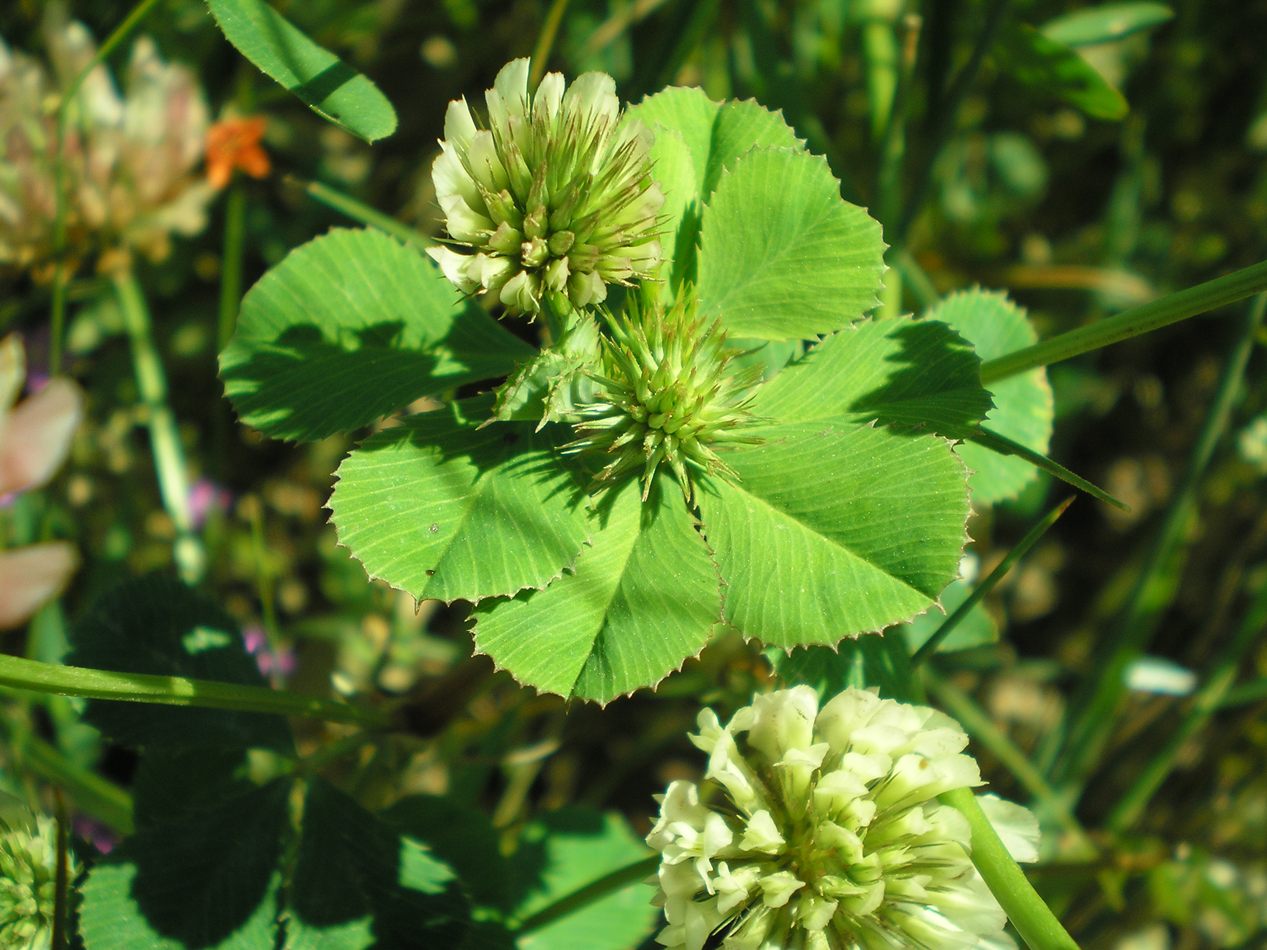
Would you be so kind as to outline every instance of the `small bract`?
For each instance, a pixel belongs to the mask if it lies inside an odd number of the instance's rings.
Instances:
[[[933,709],[881,699],[871,691],[848,689],[820,707],[811,687],[799,686],[758,697],[723,726],[711,710],[703,710],[693,742],[710,756],[704,782],[713,789],[711,799],[692,781],[674,781],[661,798],[661,815],[646,840],[662,854],[658,896],[668,923],[658,942],[672,948],[855,950],[878,947],[977,947],[986,939],[1006,943],[1005,915],[972,864],[970,828],[958,811],[937,801],[943,792],[982,784],[975,760],[963,752],[968,738],[955,722]],[[1036,839],[1037,823],[1019,806],[998,802],[1023,838]],[[1034,859],[1033,841],[1021,841],[1018,857]]]
[[[465,99],[449,103],[440,155],[433,166],[433,178],[448,237],[447,245],[428,249],[450,281],[466,293],[486,293],[500,300],[510,314],[538,315],[548,292],[561,293],[577,309],[606,300],[608,283],[625,284],[655,275],[661,255],[656,222],[664,198],[651,176],[650,134],[636,122],[623,121],[612,77],[597,71],[581,75],[567,89],[561,73],[547,73],[534,94],[528,92],[529,60],[517,59],[504,66],[486,94],[487,128],[479,128]]]

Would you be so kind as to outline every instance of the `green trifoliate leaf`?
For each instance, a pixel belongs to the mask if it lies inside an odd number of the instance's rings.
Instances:
[[[1096,69],[1074,50],[1026,24],[1005,24],[992,50],[1000,70],[1026,88],[1057,98],[1078,109],[1092,118],[1115,121],[1123,119],[1129,111],[1127,100]]]
[[[286,912],[286,950],[348,950],[369,946],[398,947],[457,947],[469,926],[469,904],[452,869],[421,842],[401,833],[322,780],[311,782],[304,803],[303,822]]]
[[[672,260],[671,285],[675,287],[696,279],[696,249],[701,209],[716,188],[724,169],[750,150],[764,147],[802,149],[805,142],[787,125],[782,116],[750,100],[715,102],[697,87],[671,87],[644,99],[641,103],[628,110],[628,116],[654,131],[657,137],[652,151],[656,177],[665,195],[666,236],[662,241],[665,255]]]
[[[520,850],[512,861],[524,879],[534,884],[515,912],[520,919],[526,918],[556,901],[607,874],[633,864],[650,854],[619,815],[575,807],[545,814],[525,828],[520,838]],[[517,939],[516,950],[621,950],[642,945],[643,939],[652,932],[656,915],[646,886],[635,882]]]
[[[721,594],[716,568],[679,491],[662,477],[643,505],[638,482],[631,480],[604,500],[594,517],[598,525],[591,545],[578,558],[574,569],[542,591],[524,592],[513,599],[481,605],[476,614],[475,646],[523,683],[545,692],[603,702],[658,682],[703,648],[721,615]]]
[[[127,581],[103,595],[71,632],[72,651],[65,660],[70,665],[128,673],[175,675],[262,687],[267,685],[254,660],[247,652],[238,626],[217,604],[173,578],[153,575]],[[227,710],[171,707],[89,699],[82,718],[122,745],[180,747],[195,743],[210,746],[259,746],[285,750],[292,747],[291,731],[283,717]]]
[[[826,160],[797,150],[753,150],[733,163],[723,174],[703,213],[699,253],[699,292],[701,316],[719,316],[730,335],[771,340],[801,339],[838,330],[856,321],[876,305],[884,271],[882,227],[861,208],[844,201]]]
[[[393,106],[371,81],[314,42],[262,0],[208,0],[208,5],[218,25],[230,42],[259,69],[294,94],[318,114],[368,142],[383,138],[395,131],[397,121]]]
[[[93,868],[81,889],[80,928],[87,950],[133,950],[139,946],[156,950],[183,950],[194,947],[222,950],[249,950],[274,946],[281,874],[282,834],[287,827],[289,783],[280,781],[219,799],[190,820],[144,827]]]
[[[765,443],[734,448],[725,458],[741,479],[734,484],[711,478],[698,494],[703,527],[726,586],[725,617],[743,635],[777,647],[836,643],[844,637],[877,631],[929,609],[957,574],[969,509],[964,468],[945,439],[830,420],[753,429]]]
[[[864,321],[827,338],[761,388],[752,408],[755,416],[775,422],[797,422],[824,419],[841,419],[923,429],[951,437],[961,437],[985,417],[991,406],[990,394],[980,385],[980,358],[962,337],[942,323],[903,318],[878,321]]]
[[[950,295],[926,314],[926,319],[947,324],[973,344],[981,360],[989,360],[1033,344],[1038,338],[1024,312],[1001,293],[971,290]],[[1040,454],[1047,453],[1053,426],[1053,401],[1045,369],[1039,368],[990,384],[994,407],[987,415],[983,424],[985,428],[1011,439]],[[997,453],[967,442],[956,449],[973,473],[970,479],[974,501],[979,505],[989,505],[1015,497],[1036,475],[1035,467],[1021,458]]]
[[[296,249],[268,273],[245,295],[236,333],[220,358],[226,393],[244,422],[274,437],[307,441],[364,426],[420,397],[472,382],[502,376],[534,351],[502,328],[472,302],[463,300],[425,256],[378,231],[337,229]]]
[[[530,423],[500,423],[478,428],[488,416],[492,401],[482,397],[407,418],[401,425],[379,432],[358,446],[342,464],[329,506],[341,542],[363,564],[368,574],[420,599],[477,600],[545,586],[575,561],[589,534],[578,485],[559,461],[550,429],[537,434]]]

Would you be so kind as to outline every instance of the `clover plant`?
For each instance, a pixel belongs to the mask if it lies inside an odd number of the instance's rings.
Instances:
[[[749,101],[717,103],[692,88],[668,88],[621,112],[609,78],[590,73],[568,86],[554,73],[529,94],[527,60],[503,68],[477,122],[468,103],[452,102],[433,175],[447,230],[426,258],[385,234],[339,229],[295,250],[246,294],[236,335],[221,358],[226,391],[245,422],[275,437],[305,440],[372,424],[424,396],[442,400],[437,409],[405,417],[362,440],[339,468],[330,507],[340,540],[371,575],[419,598],[473,603],[475,648],[537,690],[603,702],[659,682],[724,630],[783,649],[872,634],[933,609],[957,572],[966,540],[970,470],[955,445],[995,411],[1002,428],[1041,451],[1050,432],[1050,405],[1039,370],[994,401],[981,384],[973,337],[1013,344],[1031,334],[1022,313],[998,294],[966,293],[925,317],[872,318],[885,273],[882,228],[864,210],[841,199],[838,181],[779,115]],[[1015,493],[1031,469],[991,460],[978,469],[986,498]]]
[[[270,235],[262,276],[243,294],[244,234],[262,232],[246,197],[280,168],[247,71],[216,123],[194,73],[137,39],[122,95],[105,62],[159,1],[141,0],[100,46],[55,3],[38,31],[52,66],[0,39],[0,266],[0,277],[50,299],[47,381],[36,381],[40,343],[0,336],[0,546],[0,626],[30,625],[26,647],[0,653],[0,791],[35,801],[44,785],[8,776],[14,762],[45,779],[44,814],[0,804],[0,945],[49,949],[442,947],[477,950],[836,950],[914,946],[1075,946],[1058,918],[1094,885],[1105,907],[1122,906],[1135,825],[1191,738],[1221,707],[1267,611],[1261,588],[1170,741],[1102,814],[1082,799],[1106,764],[1115,713],[1149,667],[1160,586],[1192,520],[1196,485],[1226,425],[1267,308],[1260,295],[1228,356],[1189,465],[1151,547],[1104,599],[1124,604],[1092,670],[1030,756],[947,675],[998,660],[999,626],[981,602],[1069,507],[1070,498],[1041,516],[1030,490],[1040,470],[1112,506],[1123,502],[1050,458],[1056,400],[1045,367],[1267,290],[1267,264],[1258,264],[1041,340],[1025,310],[1000,289],[933,287],[910,248],[937,176],[950,219],[992,229],[999,207],[975,201],[996,164],[1017,173],[1006,188],[1027,202],[1042,191],[1042,156],[1019,134],[988,132],[980,168],[954,125],[983,64],[1024,90],[1106,123],[1128,114],[1105,49],[1166,23],[1171,11],[1150,2],[1081,9],[1034,29],[991,2],[952,77],[952,17],[934,3],[903,20],[896,5],[731,4],[744,40],[727,47],[759,99],[715,99],[691,84],[682,59],[718,6],[683,4],[661,81],[629,80],[650,93],[623,104],[612,74],[545,72],[567,3],[552,2],[533,57],[512,58],[480,99],[449,101],[425,180],[437,214],[419,231],[317,181],[295,187],[359,224]],[[297,673],[280,633],[278,579],[257,497],[241,501],[262,624],[241,630],[242,594],[219,571],[238,543],[206,512],[231,492],[191,476],[163,353],[214,352],[225,396],[248,438],[312,444],[330,493],[292,503],[313,534],[323,504],[334,530],[316,587],[346,615],[306,631]],[[80,421],[101,414],[113,378],[89,349],[67,370],[67,339],[120,333],[132,368],[119,428],[146,427],[158,510],[137,533],[180,574],[116,578],[134,541],[121,514],[81,575],[94,603],[67,622],[57,602],[78,569],[67,513],[34,497],[62,465],[98,451],[134,490],[126,436],[72,440]],[[398,117],[386,94],[263,0],[206,0],[211,20],[247,60],[335,129],[328,152],[393,135]],[[607,812],[534,794],[534,780],[564,733],[564,718],[609,724],[593,755],[612,790],[637,774],[664,794]],[[855,155],[807,109],[806,69],[836,56],[844,16],[862,39],[870,156]],[[182,272],[220,280],[216,332],[156,331],[145,292]],[[616,4],[614,17],[582,40],[588,60],[629,78],[611,38],[658,4]],[[641,721],[675,694],[697,712],[694,765],[665,753],[687,719],[660,728]],[[970,547],[1005,503],[1033,524],[1000,560]],[[1013,774],[1033,810],[988,793],[970,737]],[[1228,877],[1219,864],[1176,858],[1149,880],[1172,890]],[[225,191],[221,257],[183,247]],[[786,12],[801,60],[783,66],[762,32]],[[1016,863],[1061,861],[1048,905]],[[1239,441],[1242,468],[1261,467],[1261,406]],[[221,403],[210,453],[230,478],[230,420]],[[547,712],[515,719],[481,692],[489,684]],[[75,510],[93,519],[94,488],[75,481]],[[421,635],[438,602],[451,638]],[[396,611],[390,633],[375,625],[379,595]],[[433,36],[420,55],[442,63],[447,39]],[[177,16],[159,38],[195,28]],[[28,318],[5,304],[0,324]],[[454,21],[476,7],[447,3]]]

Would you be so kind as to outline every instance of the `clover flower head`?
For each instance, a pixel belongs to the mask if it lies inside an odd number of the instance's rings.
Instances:
[[[83,394],[77,385],[65,377],[49,380],[39,391],[17,403],[26,376],[25,351],[17,334],[0,338],[0,499],[45,485],[64,461],[82,416]],[[48,542],[0,552],[0,631],[20,625],[65,586],[78,561],[74,547],[67,542]]]
[[[481,292],[500,300],[508,313],[534,317],[541,312],[546,294],[560,293],[577,309],[606,300],[608,283],[626,284],[655,275],[661,258],[656,221],[664,198],[650,174],[649,133],[636,122],[623,121],[612,77],[595,71],[581,75],[567,89],[561,73],[547,73],[533,95],[528,92],[529,60],[520,58],[505,65],[486,94],[487,128],[478,126],[464,98],[449,103],[441,148],[432,173],[448,236],[447,245],[428,249],[450,281],[465,293]]]
[[[693,294],[684,291],[670,308],[631,296],[623,313],[600,312],[605,326],[599,370],[592,374],[596,387],[596,401],[578,407],[582,419],[573,426],[578,438],[566,446],[568,452],[589,452],[607,461],[594,480],[597,487],[609,487],[633,472],[641,476],[645,502],[655,475],[661,464],[673,472],[689,504],[694,498],[693,472],[737,477],[716,451],[728,444],[754,441],[743,429],[753,418],[749,409],[759,377],[759,369],[738,370],[730,364],[739,352],[728,347],[720,323],[698,317]]]
[[[661,798],[661,814],[646,841],[662,855],[657,898],[668,921],[657,940],[669,948],[743,950],[867,950],[892,947],[971,947],[1006,942],[1005,916],[972,864],[970,832],[964,817],[936,799],[943,792],[982,784],[976,762],[963,751],[968,739],[954,721],[932,709],[879,698],[874,692],[849,688],[820,707],[815,690],[800,686],[760,696],[723,725],[711,710],[703,710],[693,742],[709,756],[704,793],[695,783],[675,780]],[[1003,802],[1010,823],[1025,828],[1022,837],[1035,838],[1038,828],[1027,811]]]
[[[40,815],[27,821],[7,822],[0,818],[0,947],[21,947],[30,950],[46,950],[51,946],[56,897],[56,875],[58,851],[56,825],[49,817]],[[72,880],[75,873],[73,855],[70,859],[69,876]]]
[[[121,95],[105,66],[93,67],[70,106],[61,148],[63,201],[61,211],[66,225],[66,250],[73,263],[101,250],[100,266],[107,269],[125,261],[132,250],[158,261],[169,253],[171,234],[194,235],[206,225],[205,208],[214,191],[193,172],[202,155],[209,116],[199,85],[189,69],[163,62],[151,40],[142,36],[133,47]],[[44,28],[50,66],[0,43],[0,271],[26,271],[39,281],[51,278],[57,213],[56,170],[58,156],[57,105],[96,52],[92,37],[82,23],[65,21],[64,7],[52,4]]]

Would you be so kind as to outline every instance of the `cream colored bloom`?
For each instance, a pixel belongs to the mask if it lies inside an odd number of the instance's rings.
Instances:
[[[51,819],[43,815],[17,821],[0,820],[0,947],[28,950],[46,950],[51,946],[56,893],[57,843],[56,825]],[[77,872],[74,857],[69,855],[68,879],[73,880]]]
[[[207,108],[197,81],[187,68],[163,63],[152,41],[143,37],[134,44],[121,95],[103,65],[90,72],[70,110],[62,152],[67,251],[73,263],[98,253],[107,268],[121,262],[133,249],[156,261],[168,255],[172,234],[191,235],[203,230],[213,189],[194,172],[202,157],[208,122]],[[56,112],[61,95],[95,55],[95,45],[84,25],[50,17],[45,32],[51,69],[0,42],[0,271],[25,271],[41,281],[51,275],[55,216]]]
[[[449,103],[441,147],[432,174],[448,237],[448,245],[428,249],[450,281],[465,293],[485,293],[499,300],[510,314],[540,314],[545,294],[559,292],[577,309],[605,300],[609,283],[625,284],[654,275],[661,253],[655,225],[664,197],[650,176],[649,133],[636,123],[622,121],[613,79],[604,73],[585,73],[566,88],[562,74],[548,73],[533,95],[528,92],[529,60],[517,59],[504,66],[485,95],[487,128],[479,127],[465,99]]]
[[[674,781],[661,799],[661,815],[646,840],[662,854],[658,897],[668,922],[658,941],[670,948],[742,950],[850,950],[909,947],[955,948],[1006,945],[1005,916],[972,864],[970,830],[960,813],[936,800],[943,792],[982,784],[977,765],[964,751],[968,739],[954,721],[935,710],[882,699],[870,691],[848,689],[820,708],[815,690],[801,686],[758,697],[723,726],[711,709],[701,712],[695,744],[709,756],[703,792],[692,782]],[[1038,826],[1023,808],[996,800],[982,803],[1007,823],[1016,848],[1032,859]]]
[[[24,353],[17,335],[0,339],[0,496],[41,487],[48,481],[64,461],[82,413],[82,396],[78,387],[68,379],[51,379],[44,388],[14,407],[25,378]],[[0,629],[18,626],[45,602],[60,593],[78,562],[74,547],[61,541],[0,552]]]

